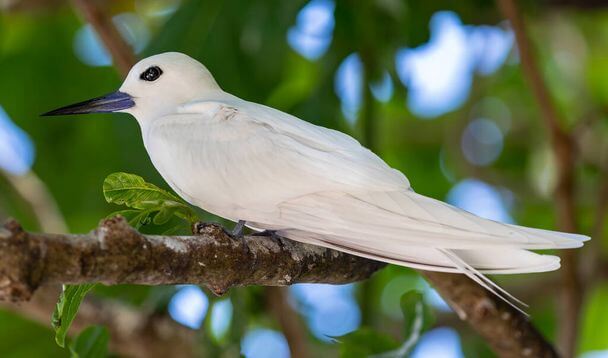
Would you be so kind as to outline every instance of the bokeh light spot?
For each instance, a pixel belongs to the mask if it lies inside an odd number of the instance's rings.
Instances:
[[[34,161],[35,153],[34,146],[28,134],[16,125],[10,118],[1,105],[0,107],[0,168],[12,174],[21,175],[29,171]]]
[[[301,9],[296,18],[296,25],[292,27],[288,30],[287,37],[288,44],[297,52],[309,60],[315,60],[321,57],[328,49],[332,40],[334,25],[335,25],[334,14],[335,5],[333,1],[329,0],[312,0]]]
[[[361,319],[361,313],[356,301],[353,296],[354,285],[344,285],[314,284],[298,284],[290,287],[290,292],[296,304],[296,309],[304,315],[313,334],[318,338],[325,341],[331,341],[330,337],[343,335],[352,331],[359,327]]]
[[[382,78],[378,81],[370,84],[370,88],[373,95],[378,101],[383,102],[388,102],[391,98],[393,94],[394,88],[392,78],[388,72],[384,72]]]
[[[88,65],[94,67],[109,66],[113,63],[110,55],[90,24],[86,24],[76,32],[73,45],[76,56],[79,60]],[[149,41],[150,37],[149,29],[143,20],[135,14],[131,13],[122,13],[113,17],[113,21],[123,38],[129,43],[136,53],[141,52],[145,47]]]
[[[247,358],[286,358],[290,357],[288,344],[284,336],[280,332],[268,329],[256,329],[247,333],[241,342],[241,353]]]
[[[466,159],[472,164],[480,166],[485,166],[494,162],[499,156],[503,148],[503,134],[496,124],[492,121],[485,119],[477,119],[470,122],[464,130],[461,139],[461,148]]]
[[[464,357],[459,336],[456,331],[450,328],[442,327],[427,332],[422,336],[411,355],[412,358],[426,358],[430,357],[437,358],[460,358]]]
[[[456,109],[462,105],[468,97],[475,71],[486,75],[494,72],[503,65],[513,45],[513,36],[511,31],[494,26],[464,26],[457,14],[449,11],[439,11],[432,16],[430,23],[431,38],[429,42],[416,48],[403,48],[398,51],[395,58],[397,73],[401,81],[408,89],[407,105],[411,112],[422,118],[434,118]]]
[[[451,204],[481,217],[506,223],[513,223],[513,219],[509,213],[508,203],[505,199],[505,193],[509,193],[507,189],[500,191],[487,183],[474,179],[466,179],[461,181],[452,188],[447,196],[447,201]]]
[[[342,111],[345,117],[352,123],[356,120],[358,111],[360,107],[362,99],[363,81],[363,65],[358,54],[354,53],[345,58],[339,66],[336,72],[334,85],[335,87],[335,91],[341,102]]]
[[[183,325],[195,329],[200,328],[208,308],[208,298],[198,286],[190,285],[182,287],[175,293],[171,299],[168,307],[168,311],[170,315],[174,320]]]
[[[211,332],[214,337],[218,340],[224,337],[227,333],[230,326],[233,314],[233,307],[230,299],[226,299],[215,302],[213,305],[211,313]]]

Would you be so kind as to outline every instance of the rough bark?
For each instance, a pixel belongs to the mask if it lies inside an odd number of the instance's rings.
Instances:
[[[281,286],[305,282],[320,282],[337,284],[354,282],[367,278],[385,264],[331,250],[273,237],[249,236],[236,240],[229,236],[220,225],[210,224],[202,226],[198,235],[177,237],[144,235],[131,228],[122,217],[103,220],[98,228],[89,234],[77,235],[39,234],[26,232],[14,221],[8,222],[0,232],[0,299],[16,301],[28,300],[41,284],[79,284],[89,282],[153,285],[168,284],[197,284],[206,286],[217,294],[222,294],[232,287],[252,285]]]
[[[498,356],[506,358],[527,357],[541,358],[546,357],[559,357],[552,345],[546,341],[531,323],[527,317],[503,301],[497,300],[495,296],[463,275],[435,272],[422,271],[421,273],[434,287],[453,309],[461,319],[467,322],[484,338],[486,342]]]

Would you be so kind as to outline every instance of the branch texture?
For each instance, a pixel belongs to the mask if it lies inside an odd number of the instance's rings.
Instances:
[[[422,271],[421,273],[434,287],[453,309],[462,320],[466,321],[480,334],[499,357],[533,357],[537,358],[559,357],[552,345],[546,341],[531,323],[527,317],[503,301],[499,300],[491,293],[469,279],[464,275],[436,272]]]
[[[0,298],[15,301],[28,300],[39,286],[45,284],[76,284],[96,282],[107,284],[139,284],[150,285],[173,284],[196,284],[206,286],[217,294],[222,294],[232,287],[249,285],[280,286],[306,282],[310,283],[319,282],[337,284],[348,283],[365,279],[385,264],[314,246],[306,245],[283,239],[257,236],[246,236],[241,240],[232,239],[220,225],[210,224],[199,227],[199,235],[179,237],[144,235],[131,228],[122,217],[103,220],[99,227],[89,234],[77,235],[37,234],[26,232],[14,221],[7,223],[0,233]]]

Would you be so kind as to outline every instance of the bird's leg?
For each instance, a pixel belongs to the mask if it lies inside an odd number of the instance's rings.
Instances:
[[[239,220],[233,229],[230,234],[230,236],[236,239],[239,239],[243,237],[243,230],[246,223],[246,221],[244,220]]]

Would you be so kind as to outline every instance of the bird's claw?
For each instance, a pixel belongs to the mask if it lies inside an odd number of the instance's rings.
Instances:
[[[219,230],[225,230],[222,226],[216,223],[208,223],[199,221],[192,224],[192,232],[194,235],[209,234]]]

